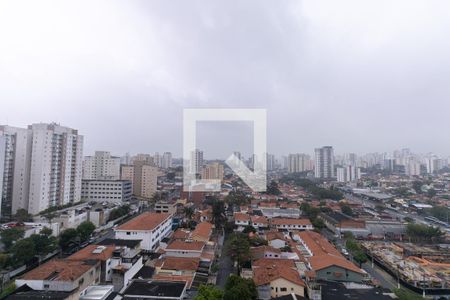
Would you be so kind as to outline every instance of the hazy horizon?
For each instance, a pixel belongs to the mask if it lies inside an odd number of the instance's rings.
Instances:
[[[96,150],[107,150],[118,156],[127,153],[149,153],[170,151],[178,158],[182,152],[182,112],[184,108],[266,108],[268,117],[268,152],[278,156],[290,153],[313,153],[314,148],[332,144],[336,154],[354,153],[391,152],[396,149],[409,148],[416,153],[432,152],[444,157],[450,156],[450,142],[442,133],[449,127],[450,91],[450,41],[446,38],[450,23],[450,2],[410,1],[337,2],[327,1],[290,1],[280,2],[258,1],[233,2],[185,1],[95,1],[60,2],[40,1],[2,1],[0,5],[0,95],[1,103],[0,124],[22,127],[35,122],[55,122],[77,129],[84,137],[84,155],[90,155]],[[210,124],[199,129],[199,148],[203,149],[207,157],[227,157],[230,149],[251,152],[251,131],[246,124]]]

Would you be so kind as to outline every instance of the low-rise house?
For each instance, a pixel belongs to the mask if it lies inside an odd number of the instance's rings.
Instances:
[[[141,248],[146,251],[154,251],[158,248],[160,241],[170,233],[172,228],[172,215],[167,213],[154,213],[148,212],[140,215],[114,229],[116,239],[133,240],[142,240]]]
[[[278,249],[271,246],[267,246],[263,245],[265,246],[254,247],[250,249],[252,259],[255,260],[265,258],[281,258],[281,250]]]
[[[241,228],[242,229],[245,227],[250,225],[251,220],[249,215],[244,213],[236,212],[234,215],[235,225]]]
[[[114,290],[118,291],[132,279],[143,266],[143,260],[141,255],[140,240],[121,240],[107,239],[99,243],[100,245],[89,245],[67,258],[70,260],[99,260],[101,263],[101,283],[112,282],[114,286]]]
[[[271,227],[280,230],[285,230],[289,231],[296,230],[313,230],[313,226],[310,221],[309,219],[305,219],[283,218],[274,218],[272,219],[271,220]]]
[[[200,258],[205,247],[205,242],[195,241],[184,241],[177,240],[173,241],[167,246],[165,250],[165,256],[180,257],[196,257]]]
[[[251,223],[253,227],[257,230],[261,230],[265,229],[269,227],[269,220],[264,216],[251,216]]]
[[[269,245],[277,249],[280,249],[286,246],[287,244],[287,239],[282,232],[270,231],[265,233],[265,238],[268,242]]]
[[[301,246],[304,253],[308,253],[305,257],[311,270],[315,272],[317,279],[338,281],[359,282],[363,282],[367,278],[367,273],[349,261],[330,243],[321,235],[313,231],[302,231],[297,234],[299,243]]]
[[[269,259],[266,258],[254,261],[252,265],[253,279],[257,288],[258,294],[258,299],[269,299],[291,294],[292,293],[299,295],[303,297],[305,294],[305,283],[301,278],[293,260],[281,259]]]
[[[212,233],[213,227],[212,223],[206,222],[202,222],[198,224],[197,224],[196,228],[192,232],[190,238],[195,241],[205,242],[209,242]]]
[[[36,291],[68,292],[72,295],[69,299],[79,299],[79,293],[87,287],[87,286],[100,283],[100,262],[96,260],[82,261],[72,260],[56,259],[47,262],[28,272],[15,281],[16,286],[19,287],[26,285]]]

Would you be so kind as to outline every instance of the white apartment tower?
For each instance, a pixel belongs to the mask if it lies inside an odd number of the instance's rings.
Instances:
[[[40,123],[28,126],[32,133],[31,160],[30,174],[29,197],[29,202],[28,211],[32,214],[36,214],[50,207],[80,201],[81,195],[83,136],[79,135],[76,130],[53,123],[51,124]]]
[[[352,165],[347,165],[349,166],[342,167],[338,167],[336,172],[337,174],[337,181],[340,182],[347,182],[356,181],[360,179],[361,177],[361,173],[360,168],[356,167]]]
[[[333,147],[329,146],[323,146],[325,147],[315,149],[315,178],[335,178],[334,165],[334,154]]]
[[[2,221],[9,221],[12,215],[14,215],[18,209],[28,209],[30,169],[31,143],[31,130],[27,129],[8,126],[0,126],[0,204],[0,216]]]
[[[82,178],[88,180],[116,180],[120,179],[120,168],[121,158],[117,157],[111,156],[110,152],[104,151],[96,151],[94,156],[86,156],[83,161],[83,174]]]
[[[162,158],[162,168],[167,169],[172,168],[172,153],[170,152],[164,152]]]
[[[310,170],[312,170],[312,163],[309,155],[296,153],[297,154],[289,154],[287,158],[287,168],[289,173],[293,173],[302,172]]]
[[[203,164],[203,151],[199,150],[200,149],[195,149],[195,150],[191,152],[190,165],[190,172],[194,174],[200,174]]]

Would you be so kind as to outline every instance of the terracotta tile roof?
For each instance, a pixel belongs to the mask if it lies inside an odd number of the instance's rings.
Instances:
[[[264,257],[265,253],[269,252],[274,253],[281,255],[281,250],[277,249],[273,247],[264,245],[265,246],[253,247],[250,250],[252,258],[260,258]]]
[[[303,219],[285,218],[273,218],[271,221],[272,225],[311,225],[311,223],[309,219]]]
[[[88,263],[84,261],[72,260],[55,259],[47,262],[41,265],[27,273],[22,276],[21,279],[28,280],[40,280],[63,281],[73,281],[77,279],[90,270],[95,267],[95,264]]]
[[[204,248],[205,244],[204,242],[196,241],[188,242],[177,240],[176,240],[172,242],[166,247],[166,252],[169,250],[175,250],[194,251],[200,251]]]
[[[213,226],[211,223],[207,222],[203,222],[198,224],[192,234],[193,239],[196,239],[194,238],[199,237],[203,239],[209,239],[210,236],[212,232],[212,228]]]
[[[189,238],[191,233],[190,231],[182,228],[179,228],[173,233],[172,238],[173,239],[177,240],[175,239],[185,240]]]
[[[252,223],[261,224],[269,225],[268,224],[268,219],[264,216],[251,216],[251,219]]]
[[[165,213],[156,213],[148,212],[142,214],[119,226],[116,230],[144,230],[146,231],[153,230],[159,225],[171,216],[171,214]]]
[[[257,205],[260,207],[273,208],[277,207],[277,202],[261,202]]]
[[[199,258],[195,258],[173,257],[165,257],[165,258],[161,260],[159,267],[163,269],[170,270],[196,271],[198,267],[200,260]]]
[[[346,259],[342,257],[338,257],[333,255],[320,255],[318,256],[313,256],[308,259],[310,263],[313,270],[317,272],[319,270],[332,266],[338,266],[342,268],[350,270],[354,272],[364,274],[365,272],[352,263]]]
[[[349,261],[330,243],[323,236],[316,232],[312,231],[303,231],[296,234],[300,237],[310,250],[312,252],[313,256],[307,259],[311,265],[312,269],[316,271],[335,265],[358,273],[366,273]]]
[[[343,257],[338,250],[321,235],[319,233],[312,231],[303,231],[296,233],[300,238],[307,246],[313,254],[315,256],[319,256],[324,254],[328,254],[333,255],[339,257]]]
[[[285,240],[286,240],[284,235],[280,232],[276,231],[267,231],[265,235],[267,241],[271,241],[276,239]]]
[[[111,258],[114,251],[116,247],[114,246],[105,246],[93,245],[89,245],[84,248],[78,251],[72,255],[67,258],[67,259],[72,260],[87,260],[89,259],[105,261]]]
[[[235,221],[248,221],[250,220],[250,216],[248,214],[236,212],[235,214],[234,212],[234,217]]]
[[[305,285],[304,281],[300,277],[293,260],[279,259],[261,259],[254,262],[252,267],[253,271],[253,279],[257,287],[258,286],[265,285],[277,279],[282,278],[293,283],[304,287]]]

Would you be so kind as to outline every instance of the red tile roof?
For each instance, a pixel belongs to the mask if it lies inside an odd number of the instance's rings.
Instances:
[[[166,257],[160,262],[160,266],[162,269],[171,270],[196,271],[198,267],[200,260],[199,258],[195,258],[173,257]]]
[[[250,216],[248,214],[236,212],[235,214],[234,212],[234,219],[237,221],[248,221],[250,220]]]
[[[21,279],[28,280],[40,280],[63,281],[73,281],[77,279],[90,270],[95,267],[95,265],[89,264],[84,261],[72,260],[59,259],[55,259],[47,262],[41,265],[22,276]]]
[[[209,239],[210,236],[212,232],[212,228],[213,226],[211,223],[207,222],[203,222],[198,224],[192,234],[193,239],[195,239],[197,237],[204,239]]]
[[[165,213],[156,213],[148,212],[142,214],[119,226],[116,230],[137,230],[148,231],[153,230],[171,216],[171,214]]]
[[[107,246],[91,245],[89,245],[75,253],[67,258],[67,259],[72,260],[86,260],[91,259],[105,261],[111,258],[114,251],[116,247],[111,245]]]
[[[253,280],[257,286],[266,285],[275,280],[282,278],[295,284],[305,287],[305,282],[301,279],[294,262],[295,261],[283,259],[261,259],[254,262],[252,267],[253,271]]]
[[[177,240],[176,240],[172,242],[166,247],[166,253],[168,249],[169,250],[175,250],[194,251],[200,251],[204,248],[205,244],[204,242],[196,241],[188,242]]]
[[[272,225],[311,225],[311,223],[309,219],[303,219],[285,218],[273,218],[271,221]]]

